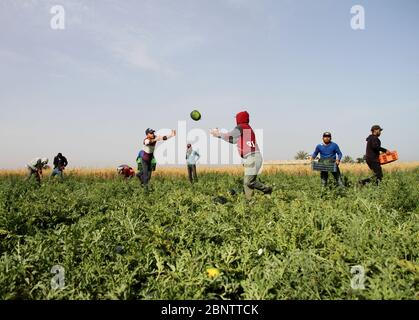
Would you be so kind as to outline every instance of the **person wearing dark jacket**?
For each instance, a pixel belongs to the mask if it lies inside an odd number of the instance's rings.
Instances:
[[[374,172],[374,176],[370,177],[371,178],[364,179],[359,182],[362,186],[368,183],[370,183],[374,178],[377,185],[382,181],[383,177],[383,173],[381,165],[379,159],[380,152],[389,153],[389,151],[381,146],[381,142],[379,138],[383,129],[378,125],[374,125],[371,129],[371,135],[367,137],[366,142],[367,140],[366,153],[366,162],[370,169]]]
[[[63,156],[62,153],[57,153],[59,154],[55,157],[53,162],[54,168],[51,175],[53,177],[58,175],[58,176],[62,178],[63,176],[63,172],[66,167],[68,164],[67,158]]]
[[[257,180],[257,176],[263,164],[263,160],[257,143],[255,134],[249,123],[249,113],[245,111],[237,113],[236,120],[237,126],[231,131],[227,133],[222,133],[217,129],[212,129],[210,132],[213,136],[233,144],[237,144],[239,153],[243,160],[243,164],[245,169],[244,184],[245,197],[250,200],[254,192],[254,188],[266,194],[272,193],[272,188]]]

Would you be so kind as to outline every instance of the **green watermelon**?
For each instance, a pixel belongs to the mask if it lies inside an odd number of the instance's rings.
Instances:
[[[198,121],[201,119],[201,113],[199,111],[195,110],[193,110],[190,115],[193,120]]]

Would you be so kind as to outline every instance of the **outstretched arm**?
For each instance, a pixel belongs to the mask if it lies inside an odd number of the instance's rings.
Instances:
[[[166,141],[167,140],[175,136],[176,136],[176,130],[172,130],[171,134],[162,136],[157,136],[153,139],[150,140],[150,142]]]
[[[210,130],[210,132],[213,136],[218,138],[223,139],[223,140],[233,144],[237,142],[238,138],[242,135],[242,131],[241,127],[238,126],[229,132],[225,133],[221,133],[218,128]]]

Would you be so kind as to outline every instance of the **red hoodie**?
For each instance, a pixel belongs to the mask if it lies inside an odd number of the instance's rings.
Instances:
[[[237,139],[237,145],[239,153],[242,158],[246,157],[249,153],[259,152],[259,148],[256,142],[255,134],[253,130],[249,124],[249,114],[246,110],[242,112],[239,112],[236,116],[237,127],[231,132],[223,135],[222,138],[227,141],[234,143],[234,140]]]

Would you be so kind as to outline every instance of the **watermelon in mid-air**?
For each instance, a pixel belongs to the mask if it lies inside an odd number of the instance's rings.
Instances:
[[[201,119],[201,113],[199,111],[195,110],[193,110],[190,115],[193,120],[198,121]]]

